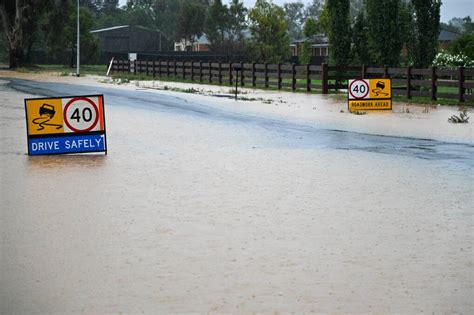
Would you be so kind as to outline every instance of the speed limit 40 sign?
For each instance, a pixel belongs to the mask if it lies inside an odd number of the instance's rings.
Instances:
[[[28,155],[59,154],[97,152],[107,152],[105,120],[104,103],[104,99],[103,95],[90,95],[86,96],[63,97],[51,98],[41,98],[25,99],[25,111],[27,123],[28,151]]]

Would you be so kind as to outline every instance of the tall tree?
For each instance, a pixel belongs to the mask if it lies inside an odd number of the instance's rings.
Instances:
[[[303,37],[303,26],[305,19],[304,4],[300,1],[295,2],[284,3],[283,7],[288,24],[289,31],[289,35],[292,40],[299,39]]]
[[[373,65],[378,65],[397,66],[400,61],[400,54],[403,43],[399,18],[400,8],[400,0],[387,0],[383,1],[377,0],[366,0],[367,23],[368,29],[368,41]]]
[[[370,64],[370,57],[368,49],[367,50],[368,44],[368,33],[367,22],[363,11],[360,11],[356,19],[356,21],[353,27],[352,34],[352,44],[353,42],[352,51],[353,61],[355,64],[366,65]]]
[[[204,30],[209,40],[213,51],[220,51],[224,49],[225,45],[229,38],[230,18],[230,14],[226,5],[223,5],[221,0],[215,0],[208,10],[206,20],[205,26]]]
[[[290,45],[288,34],[287,35],[288,24],[285,18],[284,10],[270,1],[264,0],[257,0],[255,6],[249,11],[250,28],[253,38],[250,48],[253,52],[254,56],[257,60],[273,63],[281,62],[287,59],[290,55]]]
[[[414,13],[414,27],[412,31],[414,34],[414,40],[411,42],[413,47],[411,51],[414,66],[419,67],[426,67],[430,66],[437,52],[438,44],[438,38],[440,30],[440,14],[441,0],[412,0],[412,2]]]
[[[303,29],[304,37],[305,35],[305,40],[303,44],[303,49],[300,57],[299,60],[301,63],[306,64],[310,62],[311,56],[311,46],[313,43],[313,37],[317,34],[319,33],[318,25],[316,19],[311,17],[308,17],[305,22]]]
[[[309,18],[318,19],[323,9],[323,4],[322,0],[313,0],[309,3],[308,3],[305,9],[305,19]]]
[[[350,14],[349,16],[350,7],[349,0],[327,0],[326,4],[330,19],[329,41],[330,43],[330,57],[335,64],[340,65],[345,65],[349,64],[350,58],[351,40],[350,33]]]
[[[14,68],[21,66],[27,63],[28,51],[31,47],[33,31],[36,27],[37,18],[41,11],[49,4],[49,1],[41,0],[4,0],[0,2],[0,17],[2,21],[2,26],[5,33],[8,45],[9,57],[9,67]]]
[[[198,37],[202,35],[203,31],[205,18],[206,14],[206,7],[201,3],[197,0],[193,1],[189,0],[183,3],[179,15],[178,34],[184,39],[186,43],[191,43],[191,45],[195,42]]]
[[[47,53],[53,56],[60,56],[66,52],[69,52],[69,66],[73,66],[76,61],[76,57],[77,49],[76,45],[77,35],[77,11],[73,2],[69,0],[65,2],[60,6],[51,8],[46,14],[46,22],[42,27],[43,34],[45,34],[45,39],[47,47]],[[94,24],[94,20],[92,12],[86,7],[81,7],[79,12],[80,16],[80,42],[81,62],[86,62],[91,63],[98,59],[98,44],[96,40],[90,32]]]
[[[243,43],[244,39],[243,31],[247,28],[247,16],[248,10],[240,0],[232,0],[229,7],[229,27],[230,37],[234,42]]]

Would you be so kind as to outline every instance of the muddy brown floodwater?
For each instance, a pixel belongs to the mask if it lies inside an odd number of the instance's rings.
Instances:
[[[316,135],[306,130],[276,130],[264,124],[254,125],[226,119],[209,119],[201,115],[185,115],[142,108],[129,108],[125,99],[105,98],[109,155],[27,157],[23,98],[30,96],[1,85],[0,124],[0,199],[1,203],[0,314],[67,313],[103,314],[108,313],[252,313],[294,312],[339,313],[473,313],[473,172],[472,147],[462,146],[457,149],[461,157],[466,149],[468,158],[459,159],[441,154],[432,158],[410,154],[386,153],[366,145],[366,150],[337,147],[349,134],[329,134],[322,145],[315,140]],[[402,139],[384,139],[396,149]]]

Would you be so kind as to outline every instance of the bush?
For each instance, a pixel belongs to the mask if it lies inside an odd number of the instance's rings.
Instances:
[[[440,67],[448,67],[453,68],[462,66],[467,67],[474,67],[474,60],[470,59],[470,58],[463,54],[453,54],[446,52],[441,52],[436,55],[434,60],[433,61],[433,66]]]

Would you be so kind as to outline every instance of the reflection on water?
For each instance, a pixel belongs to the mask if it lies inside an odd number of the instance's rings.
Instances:
[[[86,168],[90,169],[99,168],[104,166],[107,160],[107,155],[89,154],[84,154],[82,155],[67,155],[35,156],[28,156],[26,164],[29,170],[36,171],[48,170],[52,169],[57,170],[63,169],[80,168]]]

